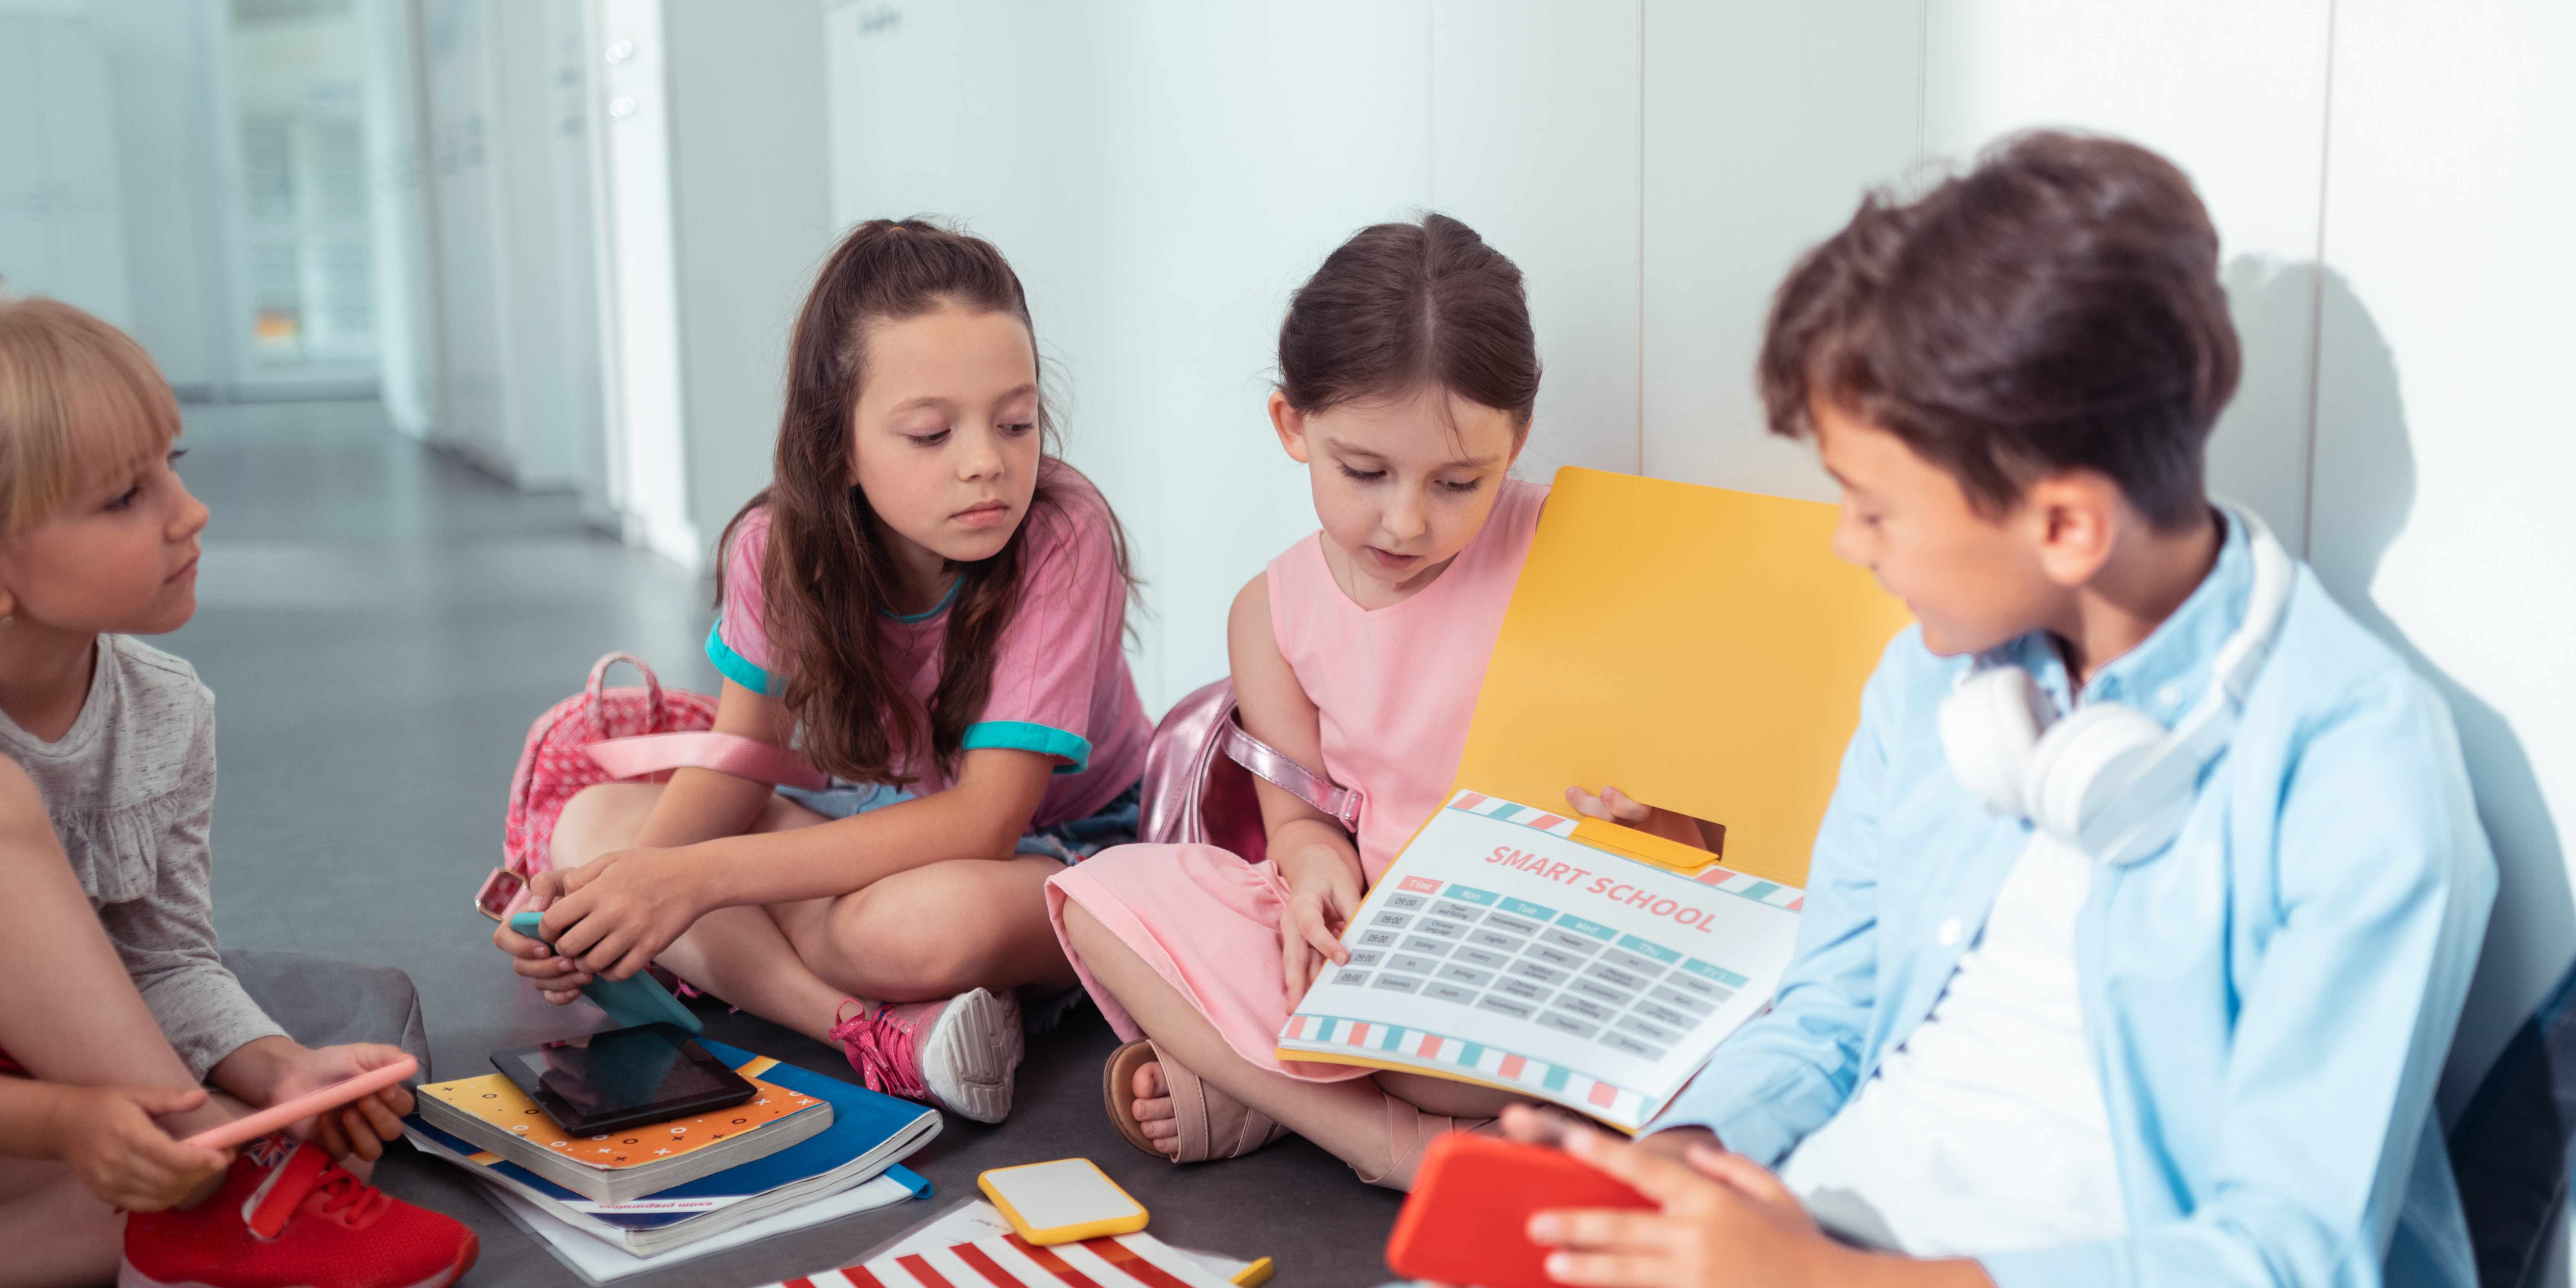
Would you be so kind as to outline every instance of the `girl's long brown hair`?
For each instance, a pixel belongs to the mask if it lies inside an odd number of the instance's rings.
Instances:
[[[953,772],[965,732],[978,718],[989,696],[999,640],[1019,607],[1032,525],[1061,519],[1070,499],[1043,396],[1037,419],[1044,446],[1030,509],[1000,553],[959,567],[960,582],[948,608],[937,686],[926,706],[911,694],[884,654],[880,630],[899,586],[889,532],[852,479],[853,415],[866,369],[866,340],[870,327],[951,307],[1009,314],[1034,333],[1021,282],[991,243],[918,219],[868,221],[851,230],[826,261],[793,329],[772,484],[738,510],[719,541],[717,604],[723,604],[723,554],[746,517],[766,506],[770,527],[761,565],[764,619],[780,700],[799,722],[799,746],[818,768],[847,780],[907,785],[915,779],[899,769],[906,749],[928,749],[928,764]],[[1131,591],[1135,585],[1122,527],[1100,499],[1119,575]]]

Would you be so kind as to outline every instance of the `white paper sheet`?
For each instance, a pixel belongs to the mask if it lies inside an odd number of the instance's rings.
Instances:
[[[639,1257],[563,1223],[523,1197],[501,1187],[486,1185],[484,1189],[520,1227],[547,1245],[557,1257],[595,1284],[665,1267],[855,1213],[891,1205],[912,1198],[912,1189],[892,1177],[880,1176],[854,1188],[660,1254]]]

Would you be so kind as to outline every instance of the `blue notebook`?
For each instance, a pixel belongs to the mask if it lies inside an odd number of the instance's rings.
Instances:
[[[929,1183],[896,1163],[936,1136],[941,1120],[937,1111],[702,1038],[700,1044],[728,1065],[762,1080],[831,1103],[834,1121],[824,1131],[760,1159],[616,1206],[598,1203],[412,1116],[405,1120],[407,1137],[423,1152],[457,1164],[488,1183],[508,1189],[566,1223],[641,1256],[666,1251],[886,1175],[925,1197]]]

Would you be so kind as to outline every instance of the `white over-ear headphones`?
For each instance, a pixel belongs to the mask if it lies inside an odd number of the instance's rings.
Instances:
[[[2163,851],[2179,831],[2194,797],[2200,772],[2228,743],[2241,705],[2273,641],[2295,578],[2295,564],[2258,517],[2232,506],[2227,509],[2249,532],[2254,581],[2245,620],[2215,656],[2209,692],[2170,729],[2141,709],[2113,702],[2089,703],[2058,719],[2052,701],[2028,672],[2013,665],[1981,666],[1965,673],[1938,713],[1939,730],[1948,764],[1961,783],[1999,813],[2021,817],[2060,841],[2111,865],[2129,864]]]

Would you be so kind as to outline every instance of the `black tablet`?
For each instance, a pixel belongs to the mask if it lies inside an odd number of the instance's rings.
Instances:
[[[493,1053],[493,1064],[568,1133],[596,1135],[700,1113],[742,1102],[753,1096],[755,1087],[671,1023],[654,1023]]]

